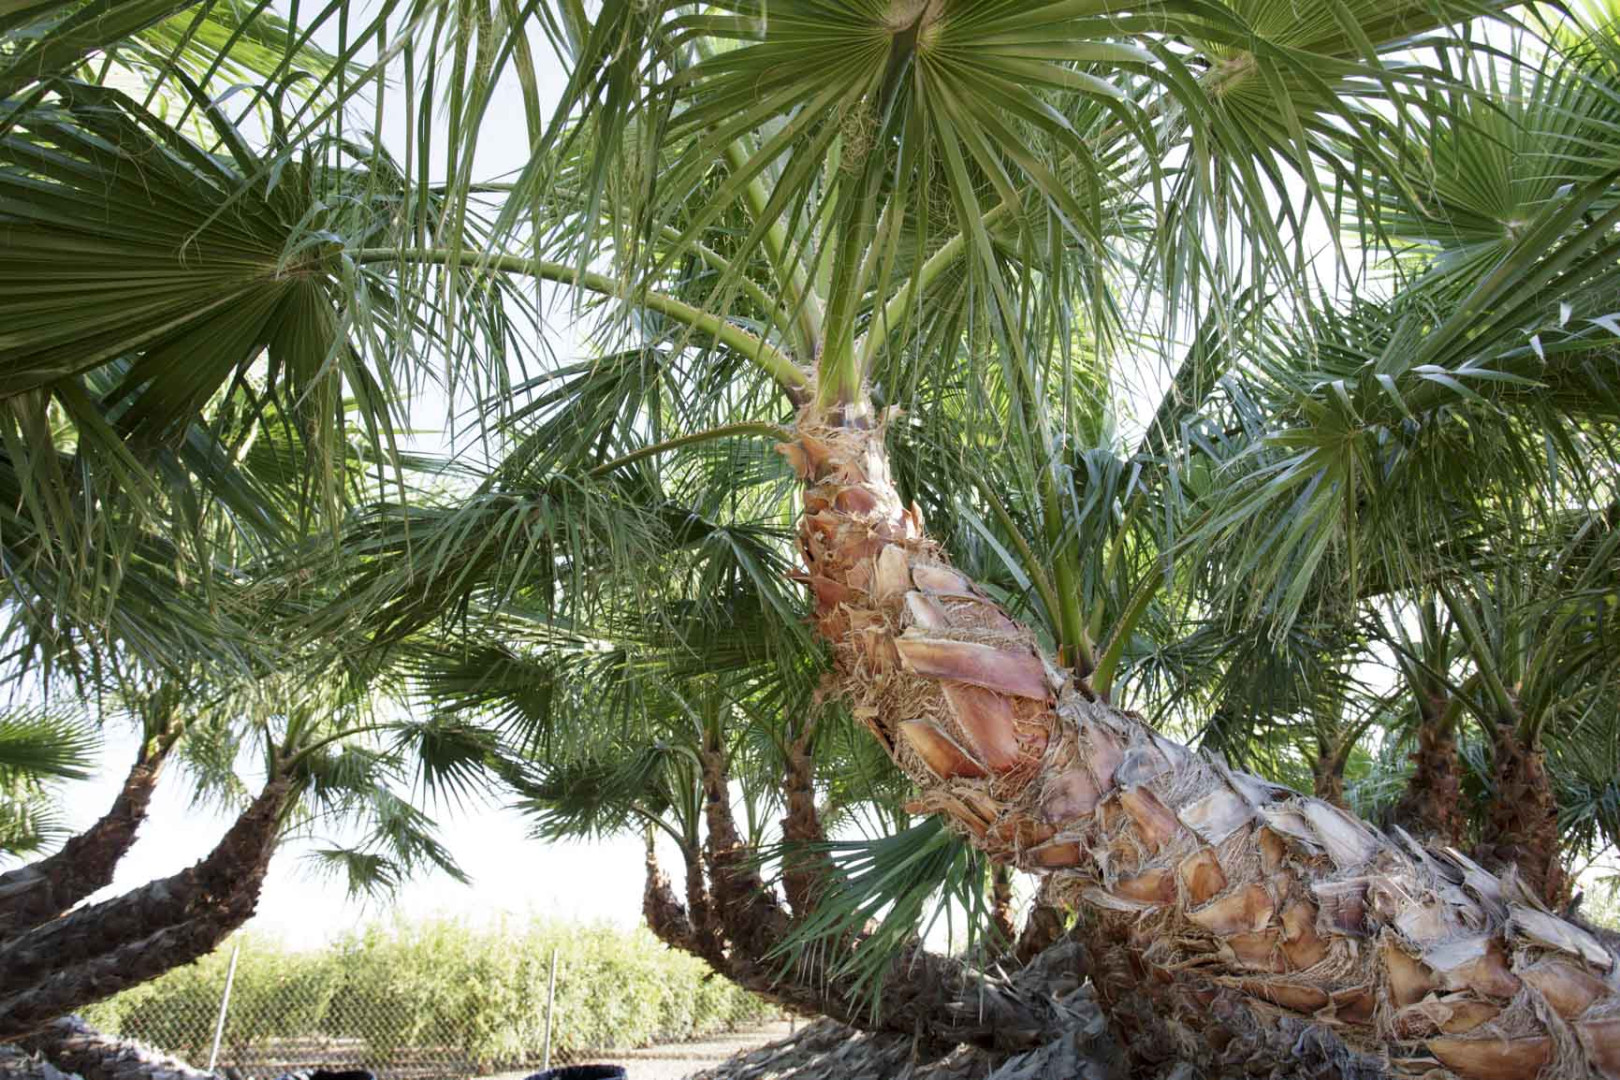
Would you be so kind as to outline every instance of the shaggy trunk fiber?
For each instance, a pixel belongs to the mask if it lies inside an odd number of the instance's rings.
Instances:
[[[1569,900],[1571,883],[1561,864],[1556,802],[1546,768],[1544,754],[1539,745],[1525,743],[1514,724],[1499,724],[1496,728],[1493,751],[1493,775],[1495,791],[1487,816],[1483,846],[1476,854],[1491,868],[1514,868],[1529,889],[1550,906],[1560,910]]]
[[[717,966],[724,963],[725,953],[718,922],[714,915],[711,898],[707,889],[702,850],[695,844],[682,850],[686,879],[687,908],[692,928],[693,953]]]
[[[1346,806],[1345,797],[1344,771],[1347,764],[1348,747],[1334,747],[1320,744],[1318,755],[1313,764],[1313,795],[1341,809]]]
[[[1097,925],[1099,990],[1116,1015],[1151,1017],[1194,1063],[1288,1076],[1454,1075],[1479,1080],[1620,1075],[1620,993],[1615,957],[1589,934],[1549,914],[1535,898],[1453,850],[1428,852],[1404,836],[1392,840],[1334,806],[1207,760],[1150,730],[1137,717],[1086,697],[1043,654],[1036,640],[948,562],[891,482],[881,426],[829,422],[807,411],[785,453],[805,481],[800,538],[819,631],[834,649],[837,674],[851,707],[921,788],[918,807],[938,813],[993,858],[1053,877],[1057,896],[1087,906]]]
[[[1464,819],[1461,810],[1461,790],[1456,737],[1443,700],[1423,698],[1419,703],[1422,711],[1415,752],[1410,756],[1415,768],[1392,814],[1392,821],[1420,839],[1448,845],[1460,845],[1464,835]]]
[[[0,1041],[14,1040],[39,1030],[56,1018],[204,956],[252,915],[277,836],[290,785],[283,779],[270,782],[209,855],[190,868],[105,902],[77,910],[0,945]]]
[[[70,839],[61,850],[48,857],[0,875],[0,943],[55,918],[112,881],[116,866],[135,841],[138,828],[144,820],[166,756],[166,747],[149,755],[144,748],[125,780],[109,811],[88,829]]]
[[[76,1016],[57,1018],[35,1035],[23,1041],[23,1048],[38,1054],[60,1070],[77,1074],[87,1080],[214,1080],[213,1074],[196,1069],[179,1060],[156,1052],[138,1043],[105,1035],[89,1026]]]
[[[649,830],[646,844],[643,916],[648,926],[659,939],[669,946],[691,953],[705,959],[711,959],[701,947],[691,918],[674,891],[668,876],[662,870],[658,861],[653,836]]]

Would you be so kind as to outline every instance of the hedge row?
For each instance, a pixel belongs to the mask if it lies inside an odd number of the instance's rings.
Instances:
[[[564,1058],[581,1051],[623,1048],[696,1037],[760,1019],[774,1011],[759,999],[712,975],[700,961],[662,946],[646,931],[540,921],[478,930],[448,919],[367,927],[320,951],[296,951],[261,936],[244,934],[224,1042],[231,1048],[262,1046],[273,1040],[348,1038],[364,1040],[368,1058],[387,1059],[413,1049],[452,1052],[463,1060],[493,1065],[535,1061],[543,1045],[547,983],[552,949],[559,957],[552,1035],[554,1054]],[[230,957],[230,946],[87,1010],[87,1019],[104,1030],[141,1039],[196,1062],[207,1058]]]

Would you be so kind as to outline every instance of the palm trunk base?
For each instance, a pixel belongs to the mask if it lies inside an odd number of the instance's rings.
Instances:
[[[919,1050],[913,1038],[895,1031],[869,1032],[829,1019],[820,1019],[783,1040],[736,1057],[693,1076],[690,1080],[896,1080],[985,1080],[1000,1058],[982,1050],[956,1049],[940,1055]]]
[[[1082,1017],[1035,1049],[1013,1055],[971,1046],[952,1046],[920,1042],[913,1033],[894,1030],[869,1031],[828,1018],[816,1021],[786,1040],[749,1052],[695,1076],[691,1080],[767,1080],[774,1077],[795,1080],[1017,1080],[1127,1080],[1120,1058],[1109,1039],[1100,1013],[1092,1006],[1074,1011]],[[1075,1005],[1086,998],[1087,991],[1074,991]]]

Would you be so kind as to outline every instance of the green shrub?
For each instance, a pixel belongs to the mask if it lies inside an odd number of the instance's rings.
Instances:
[[[702,962],[664,947],[646,931],[539,921],[477,930],[455,920],[368,926],[319,951],[296,951],[258,935],[244,934],[224,1042],[231,1048],[262,1047],[275,1040],[315,1037],[363,1039],[368,1059],[385,1060],[401,1050],[434,1049],[489,1066],[535,1061],[544,1043],[546,989],[553,947],[559,959],[552,1039],[556,1056],[691,1038],[758,1020],[773,1011],[769,1005],[712,974]],[[229,962],[230,947],[89,1009],[87,1019],[106,1030],[136,1037],[193,1060],[206,1059]]]

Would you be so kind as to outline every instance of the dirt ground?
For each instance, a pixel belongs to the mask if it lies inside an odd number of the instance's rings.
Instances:
[[[713,1066],[737,1054],[747,1052],[790,1035],[793,1029],[788,1021],[780,1021],[691,1042],[662,1044],[635,1050],[623,1051],[591,1061],[623,1065],[628,1071],[628,1080],[683,1080],[690,1075]],[[487,1080],[520,1080],[528,1074],[519,1072],[498,1075]],[[577,1064],[573,1062],[558,1062],[555,1064]]]

